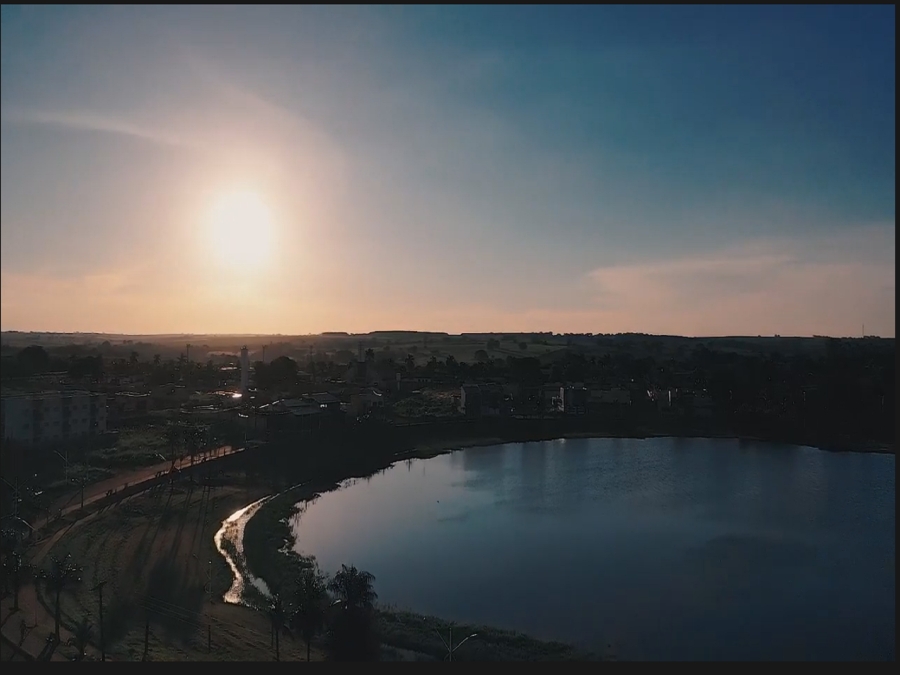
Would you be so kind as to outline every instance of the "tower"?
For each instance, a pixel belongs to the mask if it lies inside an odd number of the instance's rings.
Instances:
[[[247,346],[243,346],[240,351],[241,383],[241,392],[243,396],[247,393],[249,386],[249,379],[250,371],[249,354]]]

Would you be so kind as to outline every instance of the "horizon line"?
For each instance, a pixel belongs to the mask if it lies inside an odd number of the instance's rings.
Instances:
[[[50,331],[7,329],[1,329],[0,335],[11,334],[67,336],[96,336],[134,338],[216,337],[257,338],[273,337],[284,338],[313,337],[354,337],[378,334],[405,333],[428,335],[441,335],[451,337],[463,337],[472,335],[525,336],[543,335],[552,337],[579,336],[601,337],[618,336],[638,336],[662,338],[697,339],[820,339],[824,338],[837,339],[896,339],[895,336],[875,335],[833,335],[823,334],[799,335],[777,334],[755,334],[687,335],[647,333],[632,331],[609,333],[534,331],[467,331],[456,333],[437,331],[405,329],[389,330],[375,330],[364,332],[336,331],[322,331],[315,333],[189,333],[185,332],[159,333],[126,333],[91,331]]]

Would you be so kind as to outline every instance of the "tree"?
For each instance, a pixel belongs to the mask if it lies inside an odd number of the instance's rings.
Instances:
[[[271,623],[271,628],[274,639],[274,644],[276,661],[280,661],[280,633],[286,626],[286,613],[284,605],[277,591],[272,596],[268,609],[268,612]]]
[[[416,364],[414,355],[411,353],[407,355],[405,361],[405,365],[407,369],[410,373],[414,372]]]
[[[373,349],[369,348],[365,350],[365,361],[368,362],[374,362],[375,358],[375,353]]]
[[[354,566],[341,565],[341,570],[337,572],[328,584],[328,589],[335,594],[340,605],[347,609],[355,609],[370,610],[374,608],[374,603],[377,599],[377,594],[374,590],[375,577],[371,573],[359,570]]]
[[[55,635],[58,642],[59,632],[61,620],[61,609],[60,602],[62,592],[81,582],[81,568],[72,562],[71,555],[67,554],[62,558],[52,555],[50,569],[44,571],[44,578],[48,591],[53,594],[55,601],[54,617],[55,625]]]
[[[160,365],[161,361],[161,355],[159,354],[154,354],[153,357],[153,364],[156,368]]]
[[[139,360],[139,356],[138,352],[134,351],[130,351],[129,361],[129,365],[133,366],[137,365]]]
[[[87,647],[93,635],[93,626],[86,618],[82,618],[76,625],[74,630],[73,637],[69,639],[69,644],[77,649],[76,661],[84,661]]]
[[[452,355],[448,355],[445,361],[446,367],[448,372],[452,374],[456,372],[458,365],[456,358]]]
[[[49,368],[50,362],[50,357],[44,348],[38,345],[32,345],[21,350],[17,355],[17,359],[23,368],[30,374],[35,374],[44,372]]]
[[[7,580],[11,582],[14,595],[13,611],[19,610],[19,595],[23,582],[31,570],[30,566],[24,562],[20,551],[16,550],[8,551],[4,556],[3,569],[5,577],[4,586]]]
[[[373,586],[375,578],[370,573],[342,565],[341,569],[328,584],[328,589],[337,596],[337,602],[340,606],[331,626],[328,637],[328,651],[331,658],[338,661],[364,661],[377,659],[378,643],[374,628],[374,602],[378,599]]]
[[[170,452],[171,468],[174,470],[177,457],[183,446],[185,434],[185,430],[182,425],[169,423],[166,427],[165,433]]]
[[[480,349],[475,352],[474,357],[477,363],[485,363],[489,361],[489,356],[487,351],[483,349]]]
[[[329,603],[325,578],[321,573],[316,565],[303,569],[298,579],[295,599],[296,607],[291,617],[291,625],[300,633],[307,645],[307,661],[310,661],[311,642],[322,629],[325,623],[326,613]]]

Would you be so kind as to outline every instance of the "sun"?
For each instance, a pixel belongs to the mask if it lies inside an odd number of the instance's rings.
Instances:
[[[209,230],[210,244],[222,264],[235,268],[257,268],[269,262],[272,254],[273,222],[269,207],[260,195],[251,191],[236,191],[224,195],[217,200],[213,207],[209,221]]]

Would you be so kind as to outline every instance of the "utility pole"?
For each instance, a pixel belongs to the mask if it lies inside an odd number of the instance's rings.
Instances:
[[[69,482],[69,468],[68,453],[68,449],[66,446],[65,451],[65,455],[59,453],[59,452],[55,451],[53,452],[64,461],[65,471],[65,480],[67,487]]]
[[[145,610],[145,628],[144,649],[143,654],[142,661],[148,661],[150,625],[149,622],[149,610]]]
[[[103,609],[103,597],[102,593],[104,585],[108,582],[102,581],[96,585],[93,590],[97,591],[98,595],[99,609],[99,623],[100,639],[101,661],[105,661],[105,647],[104,632]]]
[[[19,482],[18,477],[15,480],[14,485],[10,483],[4,479],[2,479],[4,483],[12,489],[13,505],[13,518],[18,520],[19,512]]]
[[[87,463],[82,465],[81,478],[81,496],[80,494],[81,508],[82,512],[84,509],[84,499],[85,479],[86,471],[88,467]]]

